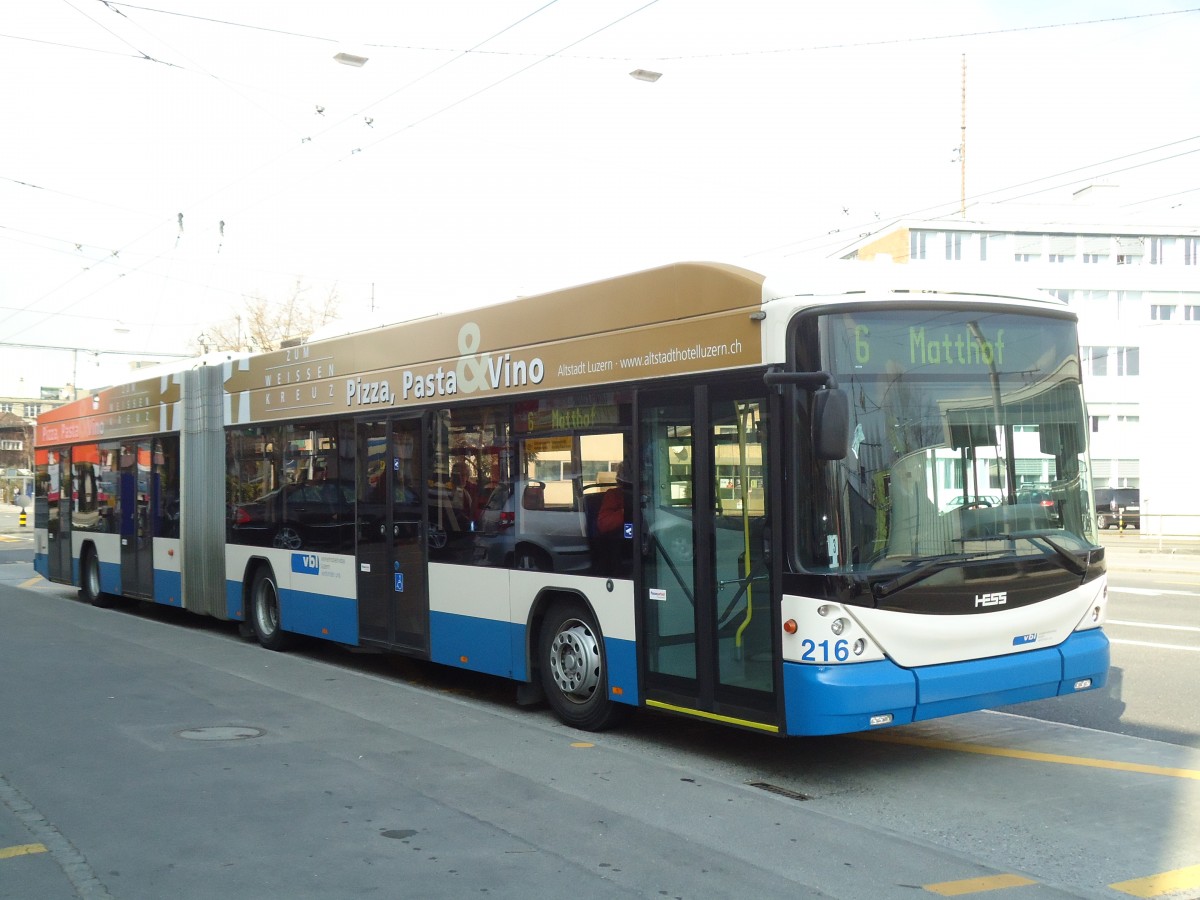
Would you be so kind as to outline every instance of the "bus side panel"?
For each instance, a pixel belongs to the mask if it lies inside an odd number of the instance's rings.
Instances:
[[[430,658],[435,662],[479,672],[520,680],[527,680],[523,657],[518,658],[521,664],[518,670],[512,648],[524,644],[525,626],[491,619],[438,612],[431,612],[429,621],[430,633]]]
[[[182,609],[183,603],[182,583],[180,563],[180,542],[178,538],[164,538],[160,537],[153,540],[153,599],[157,603]]]
[[[242,621],[248,618],[243,599],[249,588],[242,580],[249,577],[254,565],[265,564],[270,566],[279,592],[280,624],[283,630],[358,646],[358,606],[355,594],[356,587],[354,559],[348,556],[235,545],[227,545],[225,556],[225,613],[230,620]]]
[[[912,721],[913,708],[917,705],[917,682],[914,674],[886,660],[837,666],[821,666],[785,662],[783,667],[787,731],[788,735],[827,735],[869,730],[871,716],[890,714],[893,718],[891,724],[905,724]]]
[[[281,586],[279,594],[280,624],[284,630],[350,645],[358,645],[358,606],[354,599]]]
[[[587,599],[603,635],[611,700],[635,705],[639,703],[632,583],[613,580],[610,592],[607,579],[537,572],[511,571],[507,569],[434,564],[429,566],[430,622],[430,659],[440,663],[524,681],[534,677],[527,661],[536,653],[535,637],[528,628],[534,604],[548,591]]]
[[[428,566],[430,608],[429,619],[429,647],[431,660],[444,664],[519,680],[528,680],[523,649],[526,636],[526,618],[514,619],[509,612],[510,571],[503,568],[477,567],[436,563]]]
[[[280,589],[280,624],[285,630],[357,646],[359,641],[354,557],[336,554],[324,554],[311,551],[272,551],[273,563]]]

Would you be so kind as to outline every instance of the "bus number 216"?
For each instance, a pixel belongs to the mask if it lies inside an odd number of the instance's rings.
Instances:
[[[849,642],[844,639],[831,643],[828,639],[817,642],[811,639],[804,639],[801,643],[804,651],[800,659],[804,662],[828,662],[832,661],[845,662],[849,657]]]

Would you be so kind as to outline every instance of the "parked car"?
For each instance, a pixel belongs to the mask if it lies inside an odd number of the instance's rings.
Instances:
[[[1025,484],[1018,486],[1016,493],[1016,502],[1018,507],[1024,507],[1033,520],[1032,525],[1036,527],[1047,527],[1058,528],[1062,526],[1063,519],[1061,505],[1047,484]]]
[[[1098,528],[1102,530],[1118,527],[1129,527],[1140,528],[1140,490],[1136,488],[1097,488],[1094,492]]]
[[[942,505],[941,512],[946,513],[964,509],[986,507],[995,507],[1001,505],[1001,497],[997,495],[969,495],[957,494]]]
[[[597,534],[596,519],[604,495],[614,484],[582,484],[577,477],[568,483],[547,483],[532,479],[494,486],[480,511],[475,543],[476,563],[520,569],[582,574],[595,573],[606,555]]]
[[[354,547],[355,508],[355,493],[353,482],[315,481],[285,485],[254,500],[235,506],[231,512],[230,542],[295,550],[308,549],[345,550]]]

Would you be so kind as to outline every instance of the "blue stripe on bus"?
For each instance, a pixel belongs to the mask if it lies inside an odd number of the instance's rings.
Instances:
[[[227,579],[225,583],[225,594],[226,616],[232,621],[245,621],[245,615],[243,604],[243,592],[244,588],[242,582]]]
[[[869,730],[871,717],[891,713],[895,725],[1075,692],[1075,683],[1091,678],[1090,690],[1105,686],[1109,664],[1109,641],[1099,629],[1075,633],[1060,646],[1000,657],[908,669],[903,669],[888,660],[840,666],[815,666],[785,662],[783,671],[788,735],[820,735]]]
[[[154,578],[153,596],[156,603],[178,608],[182,608],[182,578],[180,572],[168,570],[154,569]]]
[[[352,645],[358,645],[358,606],[355,600],[327,595],[280,588],[279,592],[280,624],[283,630]]]
[[[121,566],[120,562],[109,562],[99,561],[100,587],[102,592],[116,595],[120,594],[122,589]],[[78,576],[75,583],[79,583]]]
[[[430,611],[430,658],[436,662],[460,668],[526,681],[524,646],[525,626],[502,621],[442,612]]]
[[[610,698],[615,701],[635,705],[640,704],[640,694],[638,676],[636,644],[632,641],[605,637],[605,652],[608,671]]]

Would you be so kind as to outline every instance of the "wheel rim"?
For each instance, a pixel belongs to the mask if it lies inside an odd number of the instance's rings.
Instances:
[[[538,563],[538,561],[534,554],[527,551],[520,551],[517,556],[515,568],[519,570],[530,571],[541,571],[541,567]]]
[[[279,530],[274,539],[273,543],[276,548],[295,550],[300,548],[303,543],[299,534],[294,528],[288,527],[284,527]]]
[[[273,584],[269,580],[265,580],[259,585],[255,598],[255,614],[257,623],[262,634],[269,636],[274,634],[278,628],[279,621],[278,600]]]
[[[554,681],[564,696],[576,702],[583,702],[591,697],[600,681],[601,669],[601,657],[598,642],[586,624],[575,618],[564,623],[551,643],[549,664]]]

